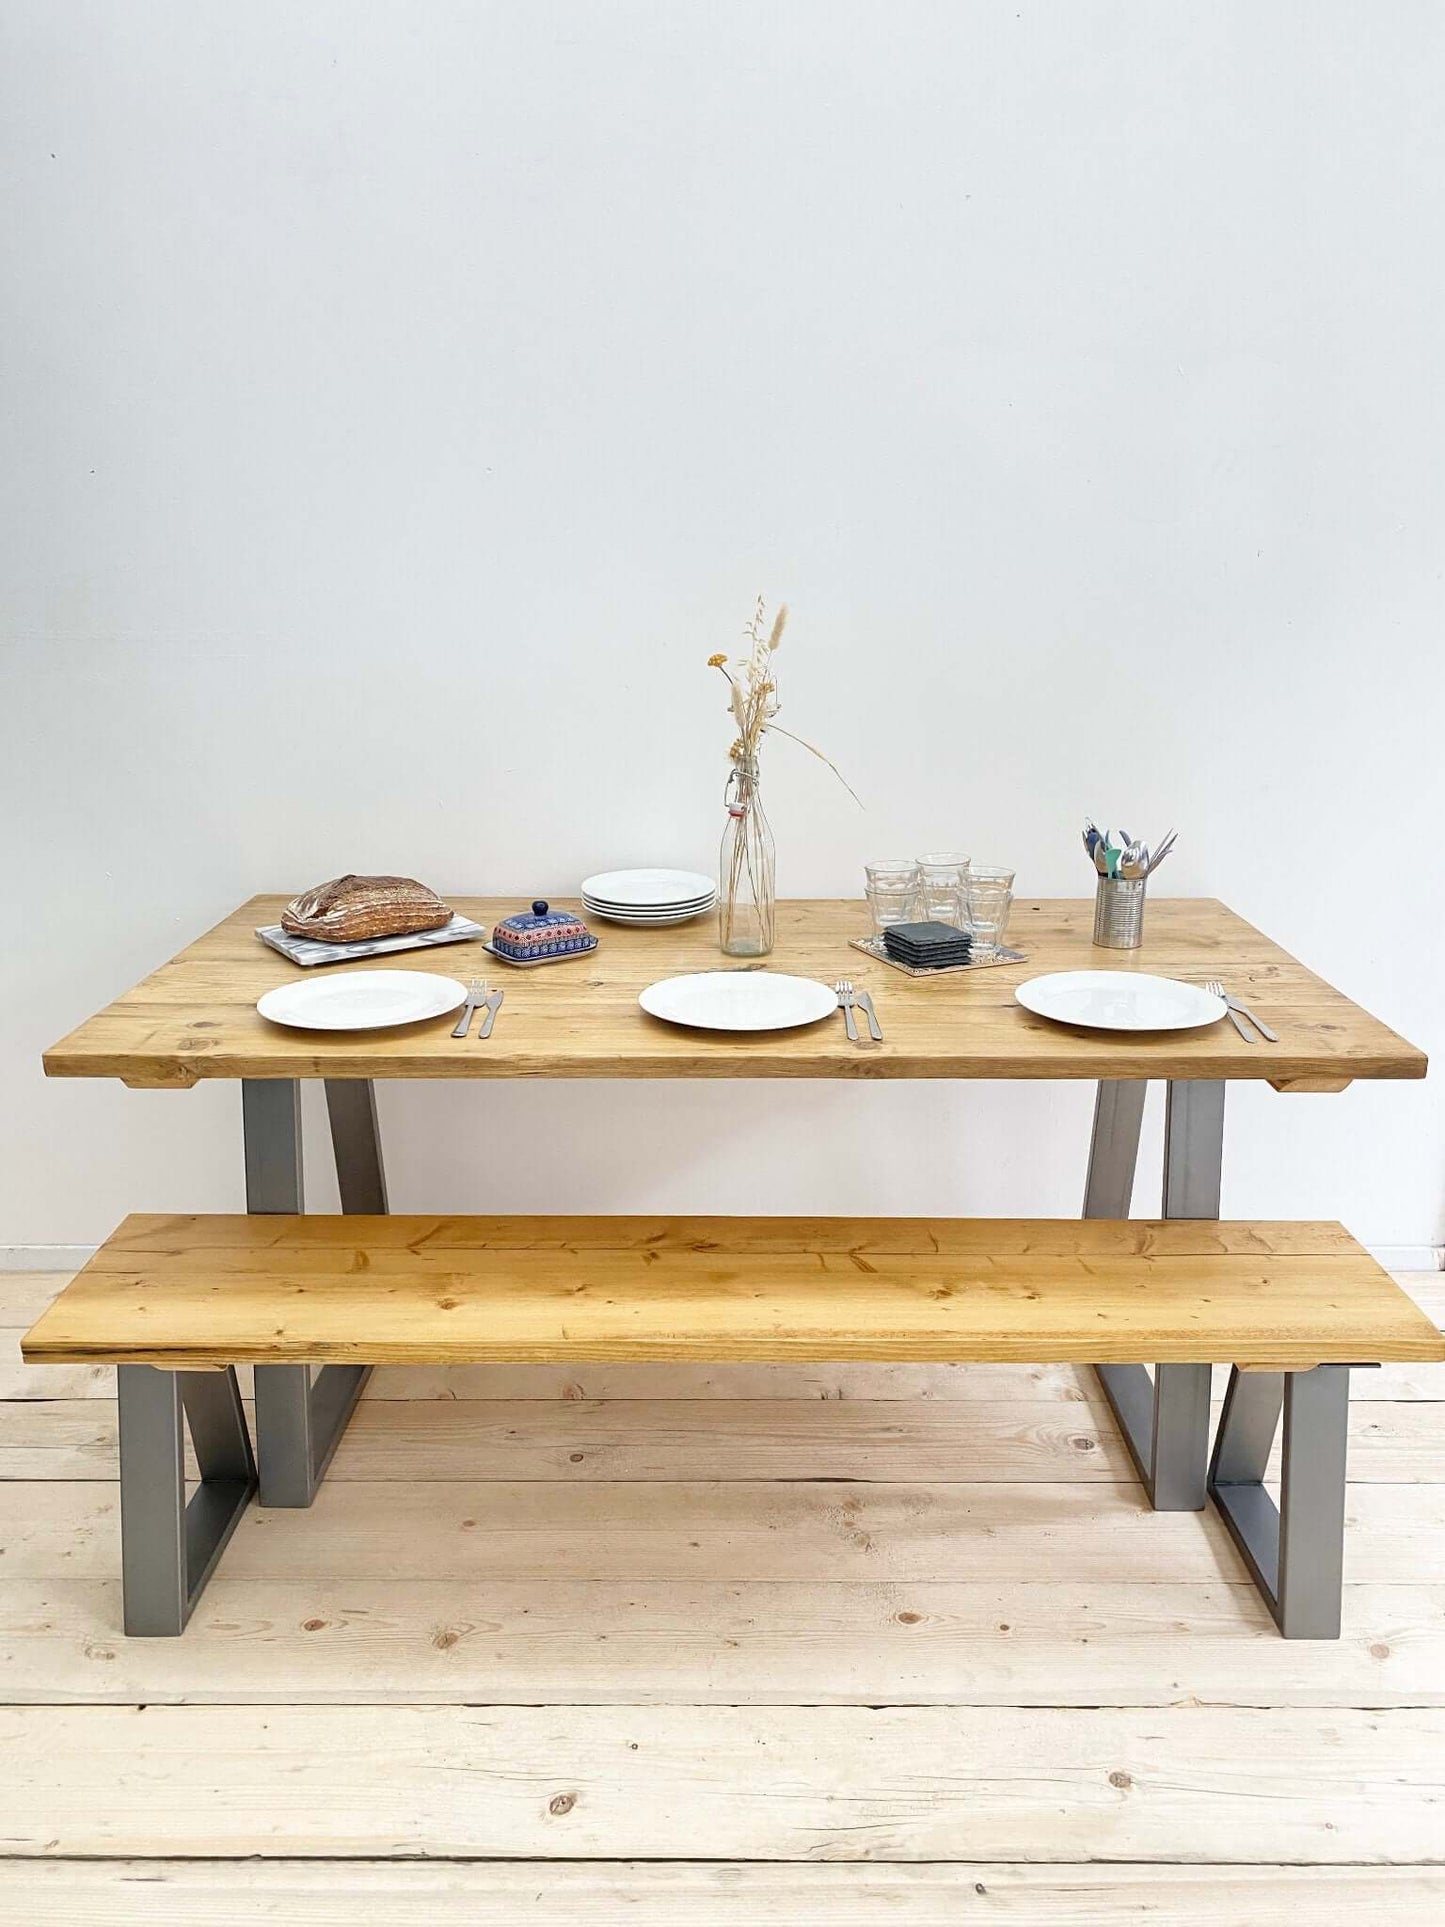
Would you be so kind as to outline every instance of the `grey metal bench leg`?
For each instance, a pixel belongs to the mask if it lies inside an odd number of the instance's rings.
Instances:
[[[1153,1509],[1173,1511],[1202,1510],[1206,1504],[1205,1471],[1208,1462],[1211,1367],[1207,1362],[1156,1365],[1152,1379],[1142,1364],[1100,1364],[1095,1369]]]
[[[368,1366],[333,1365],[322,1368],[313,1380],[307,1365],[256,1366],[254,1372],[257,1437],[261,1447],[261,1504],[273,1507],[305,1507],[310,1506],[372,1369]]]
[[[1209,1492],[1284,1637],[1334,1640],[1340,1634],[1349,1382],[1349,1365],[1323,1365],[1307,1371],[1284,1373],[1243,1373],[1232,1370],[1209,1473]],[[1282,1407],[1285,1415],[1279,1508],[1262,1482]]]
[[[303,1509],[312,1502],[371,1370],[366,1366],[327,1366],[314,1373],[305,1365],[258,1365],[255,1369],[256,1427],[263,1505]],[[299,1082],[292,1080],[244,1080],[242,1090],[248,1212],[298,1214],[304,1210]],[[387,1203],[373,1087],[369,1080],[327,1080],[326,1092],[342,1208],[347,1213],[386,1213]]]
[[[178,1636],[258,1484],[235,1372],[173,1372],[146,1365],[120,1365],[117,1373],[119,1426],[124,1631],[131,1636]],[[183,1410],[189,1427],[202,1481],[188,1504],[185,1499]]]
[[[1159,1365],[1152,1379],[1145,1364],[1102,1363],[1095,1369],[1153,1507],[1160,1510],[1202,1510],[1206,1503],[1210,1372],[1207,1364]],[[1225,1084],[1213,1081],[1174,1081],[1167,1089],[1163,1214],[1166,1218],[1219,1218]],[[1146,1086],[1142,1081],[1101,1082],[1098,1088],[1083,1215],[1087,1218],[1127,1218],[1130,1210]]]

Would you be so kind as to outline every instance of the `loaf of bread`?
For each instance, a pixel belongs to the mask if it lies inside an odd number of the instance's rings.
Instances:
[[[296,897],[286,907],[281,919],[283,929],[292,935],[334,942],[348,942],[425,932],[446,925],[454,913],[433,891],[413,879],[387,875],[367,876],[349,874],[320,885]]]

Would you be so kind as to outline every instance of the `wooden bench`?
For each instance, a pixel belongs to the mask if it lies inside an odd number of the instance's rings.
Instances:
[[[1325,1638],[1339,1635],[1349,1366],[1445,1359],[1445,1339],[1382,1269],[1336,1224],[1066,1221],[437,1217],[131,1216],[28,1333],[22,1351],[31,1363],[110,1362],[118,1366],[125,1631],[177,1634],[258,1483],[234,1366],[253,1364],[259,1402],[270,1374],[330,1363],[324,1407],[312,1401],[301,1448],[319,1478],[372,1364],[507,1361],[811,1361],[1064,1362],[1097,1365],[1152,1502],[1163,1509],[1201,1508],[1212,1495],[1285,1636]],[[1211,1461],[1208,1448],[1210,1365],[1233,1366]],[[1263,1484],[1281,1409],[1284,1423],[1280,1508]],[[188,1423],[202,1483],[186,1505],[183,1418]],[[1146,1365],[1173,1376],[1176,1396],[1157,1402]]]

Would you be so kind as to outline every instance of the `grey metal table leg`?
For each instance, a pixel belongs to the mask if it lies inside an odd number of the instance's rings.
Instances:
[[[1147,1082],[1142,1080],[1100,1081],[1097,1091],[1083,1209],[1084,1219],[1125,1219],[1130,1215]],[[1147,1369],[1140,1365],[1099,1364],[1095,1370],[1147,1492],[1152,1487],[1154,1393]]]
[[[129,1636],[173,1636],[179,1634],[258,1485],[235,1372],[172,1372],[145,1365],[120,1365],[117,1376],[119,1424],[124,1630]],[[188,1506],[185,1499],[183,1411],[189,1426],[202,1480]]]
[[[1220,1213],[1225,1095],[1224,1081],[1171,1081],[1167,1089],[1164,1156],[1163,1214],[1164,1218],[1218,1219]],[[1152,1504],[1160,1510],[1202,1510],[1206,1504],[1211,1370],[1209,1362],[1156,1367]]]
[[[255,1368],[256,1427],[261,1476],[261,1502],[269,1507],[309,1507],[369,1375],[369,1366],[327,1365],[314,1375],[306,1365],[268,1365]],[[301,1213],[303,1195],[299,1084],[290,1080],[268,1081],[245,1080],[242,1087],[248,1211],[264,1213]],[[385,1213],[387,1200],[371,1081],[327,1081],[327,1098],[343,1211]]]
[[[1145,1364],[1105,1362],[1095,1369],[1154,1509],[1202,1510],[1206,1503],[1210,1367],[1206,1362],[1159,1365],[1151,1378]],[[1224,1082],[1170,1082],[1167,1096],[1163,1216],[1218,1218],[1222,1164]],[[1136,1082],[1099,1085],[1084,1210],[1084,1217],[1128,1217],[1146,1085]]]
[[[342,1211],[348,1213],[386,1215],[388,1206],[379,1135],[374,1086],[371,1080],[326,1080],[325,1089]]]
[[[1085,1219],[1125,1219],[1130,1213],[1147,1082],[1142,1080],[1102,1081],[1098,1084],[1083,1211]]]
[[[343,1214],[386,1215],[389,1209],[374,1086],[371,1080],[327,1080],[325,1087],[340,1200]],[[371,1372],[370,1366],[330,1366],[320,1372],[312,1395],[312,1490],[320,1482]]]
[[[247,1212],[262,1214],[300,1214],[304,1209],[300,1098],[300,1083],[295,1080],[242,1080],[243,1133]]]
[[[1221,1196],[1225,1085],[1222,1081],[1173,1081],[1168,1084],[1165,1133],[1163,1214],[1164,1218],[1219,1219]]]
[[[1349,1365],[1327,1365],[1289,1374],[1232,1372],[1209,1473],[1209,1492],[1284,1637],[1333,1640],[1340,1633],[1348,1417]],[[1285,1414],[1280,1505],[1277,1509],[1262,1480],[1282,1407]]]

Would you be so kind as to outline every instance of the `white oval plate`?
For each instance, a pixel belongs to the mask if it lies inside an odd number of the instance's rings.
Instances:
[[[623,908],[676,907],[716,893],[716,882],[704,874],[661,868],[642,868],[594,875],[582,881],[581,892],[584,896]]]
[[[316,1030],[371,1030],[416,1022],[453,1012],[466,1000],[466,987],[452,978],[431,973],[383,969],[360,971],[351,969],[280,986],[262,995],[255,1007],[266,1020],[291,1027]]]
[[[837,1012],[837,996],[828,986],[815,981],[761,971],[724,971],[679,976],[650,985],[640,993],[639,1004],[649,1014],[670,1022],[691,1027],[740,1032],[774,1030],[809,1025]]]
[[[1201,1027],[1221,1021],[1228,1012],[1223,1000],[1192,984],[1140,973],[1087,970],[1046,974],[1017,986],[1014,996],[1023,1007],[1045,1018],[1078,1026],[1113,1031],[1166,1031]]]

